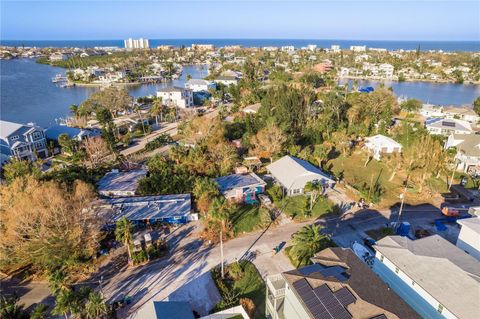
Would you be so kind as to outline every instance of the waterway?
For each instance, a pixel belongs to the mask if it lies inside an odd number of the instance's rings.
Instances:
[[[22,123],[33,122],[46,127],[69,115],[69,106],[73,104],[79,104],[89,97],[92,93],[99,89],[98,87],[83,87],[61,88],[50,81],[57,74],[64,74],[66,69],[39,64],[31,59],[16,59],[14,60],[0,60],[0,119],[10,121]],[[184,86],[186,78],[189,74],[194,78],[202,78],[208,75],[208,70],[206,66],[195,65],[197,66],[184,66],[182,74],[180,78],[171,82],[154,84],[145,84],[134,86],[126,86],[130,94],[135,97],[154,95],[159,88],[170,86]]]
[[[65,69],[38,64],[34,60],[24,59],[16,59],[14,60],[0,60],[0,119],[21,123],[34,122],[44,127],[54,124],[56,120],[70,115],[68,107],[72,104],[80,104],[99,88],[86,87],[60,88],[50,81],[56,74],[65,73]],[[425,102],[443,105],[458,105],[471,104],[476,97],[480,96],[480,85],[469,85],[442,83],[414,82],[385,82],[385,86],[392,86],[394,92],[399,96],[419,99]],[[208,73],[206,66],[185,66],[181,78],[170,83],[148,84],[127,87],[131,95],[135,97],[154,95],[159,88],[174,85],[183,86],[186,78],[189,74],[194,78],[204,78]],[[379,86],[381,82],[359,81],[359,86]]]

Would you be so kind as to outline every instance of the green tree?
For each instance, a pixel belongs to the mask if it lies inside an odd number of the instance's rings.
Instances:
[[[321,227],[313,224],[312,225],[306,226],[301,229],[293,235],[293,244],[292,248],[290,252],[293,258],[298,261],[298,265],[303,265],[308,264],[311,257],[323,248],[326,248],[327,243],[329,243],[329,239],[327,235],[320,234]]]
[[[31,176],[38,179],[40,177],[41,173],[40,163],[23,160],[19,160],[13,157],[8,163],[3,166],[2,173],[7,183],[12,183],[15,179],[24,177]]]
[[[473,108],[476,113],[480,115],[480,97],[478,97],[474,100],[473,104]]]
[[[421,109],[422,105],[422,103],[420,100],[416,99],[409,99],[400,104],[400,108],[410,113],[415,112],[416,112]]]
[[[32,311],[30,317],[30,319],[47,319],[48,317],[48,306],[42,303],[38,304],[37,305]]]
[[[197,208],[200,212],[205,213],[209,211],[212,202],[215,197],[220,195],[218,188],[218,186],[212,179],[204,177],[200,177],[195,180],[195,183],[193,189],[193,194],[195,198],[196,202]]]
[[[18,305],[19,298],[15,296],[11,297],[7,297],[7,296],[2,294],[0,297],[0,318],[11,319],[29,319],[30,317],[27,311],[25,311],[23,305]]]
[[[160,121],[163,121],[162,117],[163,109],[162,99],[160,98],[155,98],[150,109],[150,112],[151,116],[155,117],[155,120],[157,125],[159,124],[159,120],[158,119],[160,115]]]
[[[103,318],[107,316],[109,312],[109,308],[101,294],[96,292],[91,291],[85,305],[85,319],[99,319]]]
[[[126,246],[128,255],[129,263],[132,259],[131,250],[131,246],[133,241],[133,237],[132,234],[134,227],[133,223],[130,221],[125,217],[124,217],[116,222],[115,235],[117,241],[121,242]]]

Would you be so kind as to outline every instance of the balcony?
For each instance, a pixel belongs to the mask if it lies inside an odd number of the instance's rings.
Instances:
[[[285,280],[281,274],[276,275],[268,276],[266,281],[267,285],[267,297],[266,306],[267,318],[278,319],[284,319],[283,309],[285,294]]]

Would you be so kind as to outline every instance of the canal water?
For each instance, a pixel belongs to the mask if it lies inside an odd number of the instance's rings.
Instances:
[[[57,74],[65,74],[65,69],[36,63],[33,59],[16,59],[14,60],[0,60],[0,119],[10,121],[22,123],[33,122],[44,127],[52,125],[56,121],[69,115],[69,106],[73,104],[79,104],[89,97],[92,93],[99,89],[98,87],[83,87],[61,88],[50,81]],[[208,75],[208,67],[199,65],[193,66],[184,66],[182,75],[179,79],[167,83],[147,84],[126,87],[131,95],[135,97],[155,95],[158,89],[169,86],[184,86],[188,74],[195,78],[202,78]]]
[[[61,88],[52,83],[51,80],[56,74],[65,73],[65,69],[39,64],[30,59],[16,59],[14,60],[0,60],[0,119],[21,123],[34,122],[44,127],[54,124],[55,120],[68,116],[70,104],[79,104],[99,88],[87,87]],[[480,85],[470,85],[418,82],[384,82],[385,87],[392,86],[395,93],[399,96],[405,96],[411,98],[416,98],[429,103],[445,105],[456,105],[471,104],[476,97],[480,96]],[[183,86],[188,74],[195,78],[205,77],[208,73],[207,66],[185,66],[181,78],[169,83],[149,84],[127,87],[131,95],[137,97],[153,94],[160,88],[173,85]],[[359,81],[359,86],[378,86],[381,82]]]

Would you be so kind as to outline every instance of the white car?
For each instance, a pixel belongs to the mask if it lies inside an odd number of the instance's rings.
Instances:
[[[262,204],[267,206],[272,204],[271,200],[270,199],[267,195],[263,194],[259,194],[258,197],[260,201]]]

